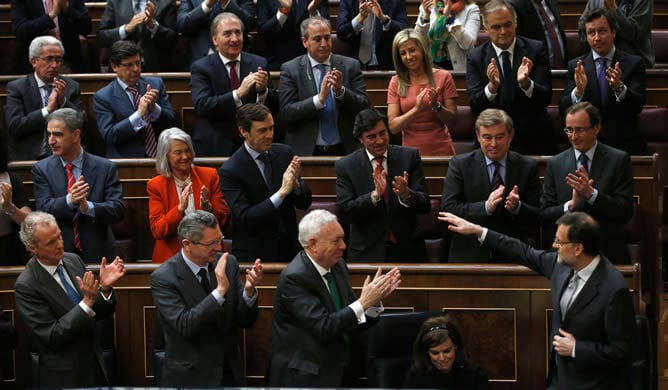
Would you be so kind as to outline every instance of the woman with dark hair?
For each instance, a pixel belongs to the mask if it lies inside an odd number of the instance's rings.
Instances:
[[[466,359],[461,335],[455,323],[446,315],[428,318],[421,326],[413,346],[413,364],[405,376],[403,388],[434,388],[450,390],[477,390],[490,388],[486,372],[476,364]]]
[[[8,154],[6,136],[2,136],[0,140],[0,175],[0,265],[24,265],[26,258],[26,251],[18,236],[18,228],[20,224],[31,210],[28,206],[28,198],[21,180],[18,176],[7,171],[8,160]]]

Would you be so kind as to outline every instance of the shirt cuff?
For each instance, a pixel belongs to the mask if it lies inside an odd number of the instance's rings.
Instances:
[[[389,31],[391,27],[391,24],[392,20],[388,15],[388,19],[387,22],[383,23],[381,22],[383,29],[383,31]]]
[[[354,17],[352,20],[351,24],[352,24],[353,31],[358,34],[362,31],[363,27],[363,24],[357,22],[357,17]]]
[[[478,240],[480,244],[483,244],[486,238],[488,231],[488,229],[484,227],[483,226],[483,230],[480,236],[479,238],[478,236]]]
[[[277,10],[277,12],[276,16],[279,23],[282,28],[287,20],[288,16],[280,12],[280,10]]]
[[[95,317],[96,314],[95,311],[86,304],[85,304],[83,300],[81,300],[78,305],[89,317]]]
[[[625,97],[628,89],[625,84],[622,84],[622,89],[620,93],[619,94],[613,90],[614,94],[615,94],[616,100],[617,102],[621,102]]]
[[[80,213],[88,216],[94,218],[95,216],[95,207],[93,202],[89,201],[87,201],[88,210],[84,213],[79,210]]]
[[[151,33],[151,37],[153,37],[156,33],[159,27],[160,26],[158,21],[154,19],[153,27],[151,28],[147,27],[147,28]]]
[[[593,191],[592,195],[589,199],[585,200],[591,205],[593,205],[598,195],[598,190],[594,188]]]
[[[124,40],[127,38],[127,34],[125,30],[126,24],[124,24],[120,26],[118,31],[119,31],[120,40]]]
[[[146,125],[146,121],[139,115],[137,111],[135,111],[129,118],[129,120],[132,126],[134,131],[137,132],[141,131]]]
[[[578,99],[575,93],[575,89],[573,89],[571,93],[571,100],[573,104],[576,104],[580,102],[581,100],[582,99]]]
[[[152,123],[153,122],[157,121],[161,115],[162,110],[160,106],[156,103],[155,106],[155,108],[151,111],[147,117],[147,120]]]
[[[279,208],[281,205],[283,200],[282,200],[278,194],[279,193],[274,193],[270,198],[271,203],[273,204],[275,208]]]
[[[232,92],[234,101],[237,108],[240,108],[243,104],[243,103],[238,95],[237,90],[233,90]]]
[[[378,306],[372,306],[367,309],[365,313],[365,315],[372,319],[376,318],[384,311],[384,307],[381,301]]]
[[[340,94],[338,94],[334,93],[334,96],[337,100],[341,100],[345,94],[346,88],[345,90],[345,86],[343,86],[342,85]]]
[[[573,348],[571,354],[571,358],[575,359],[574,358],[576,357],[575,354],[576,340],[574,340]]]
[[[211,12],[212,10],[213,9],[207,6],[205,1],[204,0],[201,4],[201,8],[204,13],[207,14]]]
[[[525,90],[524,90],[520,87],[524,93],[528,98],[531,98],[534,90],[534,85],[535,87],[533,80],[530,79],[530,87]]]
[[[353,302],[347,307],[350,307],[353,311],[357,319],[358,324],[361,324],[366,322],[366,318],[362,304],[357,300]]]
[[[498,93],[491,93],[491,92],[488,87],[489,86],[485,86],[484,92],[486,96],[489,101],[493,101],[496,98],[497,94]]]
[[[253,306],[254,304],[257,300],[259,294],[256,288],[254,288],[254,293],[252,297],[248,297],[246,294],[246,291],[244,287],[243,292],[243,294],[242,295],[245,302],[249,307]]]
[[[225,299],[216,288],[214,288],[211,293],[211,294],[217,302],[221,305],[225,302]]]
[[[315,107],[318,110],[322,110],[320,109],[324,108],[324,104],[321,103],[317,94],[313,96],[313,100]]]
[[[110,301],[112,296],[113,296],[113,289],[110,288],[108,295],[107,297],[104,292],[100,289],[100,294],[104,300],[108,302]]]

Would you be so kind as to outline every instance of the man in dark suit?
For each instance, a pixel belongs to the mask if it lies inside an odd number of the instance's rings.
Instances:
[[[441,210],[455,214],[526,242],[537,237],[538,218],[540,197],[540,185],[536,160],[509,150],[514,134],[513,121],[506,112],[496,109],[487,109],[478,116],[475,125],[477,138],[481,148],[462,155],[457,155],[450,160],[447,175],[444,181]],[[451,239],[448,262],[496,262],[502,260],[498,254],[479,246],[472,237],[454,235]]]
[[[242,51],[243,39],[243,23],[236,15],[226,12],[216,16],[211,25],[211,38],[218,51],[194,62],[191,67],[191,87],[193,104],[197,113],[197,120],[194,131],[194,143],[195,151],[198,156],[230,156],[243,142],[234,121],[229,120],[235,116],[237,109],[246,103],[263,103],[274,112],[278,112],[278,97],[267,72],[267,61],[262,57]]]
[[[630,374],[635,338],[634,310],[631,295],[621,274],[599,250],[599,242],[602,235],[597,222],[585,213],[575,212],[560,216],[553,246],[557,251],[543,251],[537,250],[518,240],[472,223],[449,213],[440,213],[439,219],[452,224],[449,229],[460,234],[473,235],[483,245],[504,254],[504,258],[514,260],[551,280],[552,324],[550,334],[550,346],[547,388],[551,390],[590,389],[631,389]]]
[[[564,69],[568,58],[566,35],[562,27],[561,22],[560,11],[556,0],[507,0],[515,9],[517,16],[517,34],[524,37],[536,40],[542,41],[548,50],[550,61],[551,69]]]
[[[212,20],[219,14],[223,12],[229,12],[235,14],[242,22],[242,28],[245,32],[243,44],[244,50],[248,50],[249,36],[247,31],[254,31],[257,24],[255,18],[255,6],[252,0],[182,0],[179,5],[176,23],[177,32],[181,34],[187,39],[190,50],[190,59],[189,64],[197,60],[210,54],[214,54],[216,49],[212,44],[210,26]]]
[[[302,44],[307,48],[308,54],[300,56],[286,63],[281,67],[279,95],[282,128],[286,130],[286,141],[299,155],[342,155],[352,152],[357,145],[350,130],[355,117],[360,110],[369,107],[369,101],[366,91],[366,85],[360,67],[359,61],[331,53],[331,27],[328,20],[321,17],[313,17],[302,22]]]
[[[257,291],[255,287],[262,279],[262,265],[258,258],[246,273],[246,281],[242,283],[236,258],[225,253],[220,256],[221,244],[223,237],[216,217],[209,212],[198,210],[186,215],[178,225],[178,236],[183,249],[164,263],[150,275],[150,285],[165,338],[165,356],[159,386],[177,387],[245,386],[244,362],[240,347],[239,329],[252,326],[258,315]]]
[[[566,115],[566,132],[573,147],[549,159],[547,164],[544,178],[540,217],[545,228],[550,227],[562,214],[574,211],[583,211],[591,215],[600,225],[603,233],[601,246],[603,254],[620,264],[629,264],[630,258],[623,227],[633,217],[633,176],[629,154],[596,141],[601,128],[601,117],[595,106],[587,102],[582,102],[568,108]]]
[[[29,329],[39,356],[38,382],[31,385],[40,388],[86,387],[110,386],[110,373],[104,363],[100,344],[101,336],[95,323],[112,316],[116,302],[112,287],[125,273],[123,261],[117,257],[107,265],[107,258],[101,259],[98,279],[88,270],[80,257],[75,254],[65,252],[60,229],[53,215],[38,210],[28,215],[22,224],[20,234],[22,242],[33,255],[17,279],[14,288],[17,311]]]
[[[176,26],[177,9],[175,0],[108,0],[103,14],[101,18],[97,38],[97,42],[100,48],[109,48],[114,43],[120,40],[126,40],[136,43],[142,52],[142,66],[147,71],[155,72],[172,70],[171,57],[177,37]]]
[[[265,0],[257,2],[258,35],[265,47],[261,51],[268,60],[270,70],[280,70],[282,65],[286,62],[305,53],[304,46],[299,42],[304,32],[300,30],[302,22],[308,18],[317,15],[329,20],[328,5],[328,0]]]
[[[416,215],[428,213],[431,207],[419,152],[412,148],[390,145],[387,118],[374,109],[364,109],[356,117],[353,135],[364,147],[337,161],[335,165],[336,173],[337,213],[345,223],[351,223],[348,245],[348,262],[367,262],[382,261],[393,262],[426,262],[426,244],[417,226]]]
[[[241,134],[245,142],[223,165],[219,170],[221,189],[230,208],[234,227],[233,238],[233,254],[242,262],[251,262],[260,257],[264,261],[288,261],[299,251],[295,207],[304,210],[309,208],[312,201],[310,189],[300,177],[301,165],[299,158],[288,146],[281,144],[273,144],[274,122],[269,109],[261,104],[250,103],[243,106],[237,111],[236,120]]]
[[[347,265],[341,258],[345,249],[344,233],[335,215],[325,210],[314,210],[305,216],[299,223],[299,238],[303,249],[280,274],[276,290],[273,314],[271,345],[266,382],[266,386],[311,388],[316,387],[355,387],[359,366],[353,359],[360,357],[359,329],[372,323],[383,310],[380,300],[391,294],[401,282],[400,270],[396,267],[383,275],[380,266],[372,281],[367,275],[358,300],[350,285]]]
[[[83,114],[72,109],[64,108],[51,113],[47,119],[47,132],[53,155],[35,164],[32,171],[36,204],[36,209],[48,212],[55,216],[63,232],[65,249],[69,252],[76,253],[88,263],[97,262],[101,257],[113,258],[116,252],[115,241],[110,225],[121,221],[125,213],[121,185],[116,167],[111,161],[85,152],[80,143]]]
[[[12,29],[20,44],[19,58],[31,60],[32,56],[28,56],[28,47],[34,38],[44,35],[50,35],[61,41],[65,49],[62,58],[68,69],[74,72],[86,72],[88,59],[83,57],[79,35],[87,36],[91,31],[92,25],[84,0],[12,0],[10,11],[12,23]],[[31,68],[30,63],[21,60],[20,73],[30,72]]]
[[[177,119],[170,102],[163,80],[159,77],[141,76],[140,48],[131,41],[118,41],[112,45],[110,52],[110,61],[117,78],[95,93],[93,97],[94,109],[99,130],[106,144],[108,158],[140,158],[145,157],[154,158],[157,148],[157,139],[161,131],[177,125]]]
[[[582,20],[591,52],[569,62],[568,69],[567,83],[560,100],[559,108],[563,116],[569,106],[582,101],[588,101],[598,108],[602,116],[601,130],[599,136],[601,142],[634,155],[647,154],[647,146],[637,117],[642,110],[646,96],[646,72],[644,62],[640,57],[623,52],[615,47],[614,41],[617,29],[617,21],[614,15],[604,9],[594,9],[584,15]]]
[[[513,118],[515,132],[510,149],[523,154],[539,154],[550,155],[556,152],[557,143],[551,131],[551,122],[546,110],[551,100],[552,83],[548,54],[545,46],[540,42],[516,35],[516,15],[513,7],[504,0],[491,0],[484,6],[483,21],[490,38],[489,42],[468,51],[466,79],[470,107],[475,117],[488,108],[498,108],[503,110]]]
[[[405,0],[369,0],[365,1],[353,0],[342,0],[339,4],[337,19],[337,37],[343,41],[352,43],[352,49],[364,69],[371,69],[394,70],[392,55],[392,42],[397,32],[408,27]]]
[[[7,99],[4,107],[6,126],[11,136],[9,151],[9,161],[26,160],[36,160],[48,156],[50,152],[45,132],[47,115],[59,108],[67,107],[82,111],[79,83],[69,78],[60,76],[60,67],[62,63],[64,50],[63,45],[56,38],[49,36],[42,36],[34,39],[30,45],[30,59],[34,72],[25,76],[12,81],[7,84]]]

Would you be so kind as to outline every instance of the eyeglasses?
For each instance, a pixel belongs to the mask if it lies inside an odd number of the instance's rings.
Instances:
[[[212,249],[218,246],[223,241],[224,237],[224,235],[220,237],[219,238],[209,242],[207,243],[195,242],[191,243],[195,245],[200,245],[205,246],[210,249]]]
[[[36,57],[40,60],[44,62],[49,64],[54,62],[59,65],[63,64],[63,57],[57,56],[50,56],[46,57]]]
[[[134,61],[136,62],[122,63],[120,63],[117,65],[128,69],[136,67],[141,67],[141,61]]]
[[[568,244],[573,244],[573,242],[561,241],[556,237],[555,238],[553,242],[555,246],[560,247],[561,247]]]
[[[591,129],[591,127],[566,127],[562,130],[568,135],[572,135],[573,133],[577,134],[581,134]]]

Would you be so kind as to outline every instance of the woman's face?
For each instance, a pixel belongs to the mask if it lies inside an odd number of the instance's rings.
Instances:
[[[456,347],[450,338],[449,338],[440,344],[431,348],[429,348],[428,353],[430,360],[434,367],[441,372],[447,373],[451,371],[456,355]]]
[[[423,53],[418,45],[415,40],[408,40],[399,46],[399,52],[402,63],[411,71],[418,70],[423,68]]]
[[[193,161],[193,154],[189,150],[187,144],[181,141],[176,140],[172,140],[170,143],[170,147],[168,155],[168,159],[171,170],[175,173],[186,173],[190,171],[191,165]]]

